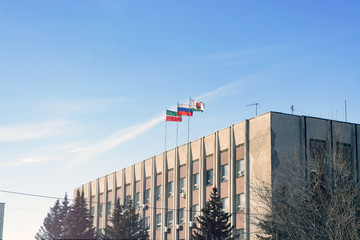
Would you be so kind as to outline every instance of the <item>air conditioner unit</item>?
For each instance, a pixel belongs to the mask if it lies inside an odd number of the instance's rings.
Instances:
[[[183,226],[179,224],[177,226],[176,224],[176,229],[181,231],[182,229],[183,231]]]
[[[242,205],[238,205],[238,211],[244,211],[244,205],[240,204]]]
[[[238,172],[239,174],[239,176],[244,176],[244,170],[242,170]]]
[[[164,232],[166,233],[170,233],[171,232],[171,228],[169,227],[164,227]]]
[[[141,206],[143,209],[144,210],[148,210],[148,205],[146,204],[142,204]]]
[[[180,195],[182,198],[185,198],[186,196],[185,192],[181,192]]]
[[[198,189],[198,184],[194,184],[193,189]]]

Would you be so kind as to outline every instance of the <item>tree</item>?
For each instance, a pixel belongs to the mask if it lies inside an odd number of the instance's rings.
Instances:
[[[290,163],[283,165],[288,167],[282,171],[288,174],[273,180],[272,185],[263,182],[252,189],[260,203],[261,209],[254,210],[264,214],[254,215],[255,223],[265,234],[258,234],[258,238],[263,239],[318,239],[322,240],[339,239],[360,239],[360,186],[358,182],[352,162],[351,147],[342,144],[337,144],[335,153],[330,155],[325,144],[315,143],[310,150],[310,154],[307,165],[300,163],[297,158],[289,159]]]
[[[129,200],[125,206],[120,206],[120,200],[118,199],[114,210],[110,218],[111,225],[108,225],[105,230],[104,239],[146,239],[149,237],[143,220],[139,216],[134,205],[132,200]]]
[[[224,212],[222,208],[222,203],[216,187],[214,187],[211,193],[209,202],[206,203],[204,208],[201,209],[202,215],[198,216],[197,219],[199,226],[195,226],[195,232],[193,232],[193,238],[197,240],[224,240],[231,239],[231,237],[234,226],[231,226],[230,221],[231,214]]]
[[[73,204],[70,206],[70,210],[67,217],[65,222],[65,226],[66,232],[65,237],[69,239],[93,239],[97,238],[95,229],[93,226],[93,218],[90,214],[86,206],[87,205],[85,200],[84,193],[77,190],[76,197]]]
[[[36,234],[35,238],[39,240],[46,239],[60,239],[64,237],[64,233],[63,222],[64,219],[62,213],[62,207],[59,200],[57,200],[45,218],[43,224],[40,228],[39,232]]]

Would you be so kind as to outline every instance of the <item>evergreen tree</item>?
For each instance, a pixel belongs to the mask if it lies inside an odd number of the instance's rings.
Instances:
[[[70,210],[66,219],[65,227],[66,229],[66,233],[65,237],[68,239],[96,239],[96,234],[95,229],[93,226],[93,218],[90,214],[88,209],[87,209],[84,195],[84,191],[80,193],[79,189],[76,194],[76,197],[73,204],[71,205]]]
[[[140,218],[138,213],[136,213],[136,209],[131,199],[125,206],[121,206],[119,199],[118,199],[114,210],[110,219],[111,224],[106,227],[105,231],[105,235],[102,237],[105,239],[146,239],[149,237],[146,229],[145,228],[144,221]]]
[[[202,215],[196,218],[200,226],[196,226],[193,234],[193,238],[197,240],[226,240],[231,239],[232,231],[234,227],[230,225],[230,221],[231,214],[224,212],[222,208],[223,207],[216,187],[214,187],[211,193],[209,202],[206,203],[205,208],[201,209]]]
[[[39,240],[48,239],[61,239],[63,236],[63,221],[62,208],[59,200],[57,200],[54,205],[54,207],[50,208],[49,212],[45,218],[43,224],[40,228],[39,232],[36,234],[35,238]]]

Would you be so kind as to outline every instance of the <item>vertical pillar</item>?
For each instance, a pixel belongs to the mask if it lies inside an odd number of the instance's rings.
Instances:
[[[249,152],[250,148],[249,131],[249,120],[246,120],[245,125],[245,176],[245,219],[245,238],[246,240],[250,240],[250,156]]]
[[[191,233],[192,229],[189,223],[191,216],[192,198],[192,166],[191,147],[191,143],[188,143],[187,148],[187,153],[186,172],[186,192],[185,190],[186,198],[186,208],[185,214],[186,212],[185,229],[185,238],[187,239],[191,239]]]
[[[155,222],[156,210],[156,200],[155,196],[156,184],[156,161],[155,156],[151,158],[152,164],[151,174],[150,201],[150,207],[149,205],[150,213],[150,223],[151,221],[150,228],[150,239],[155,239],[156,233],[156,226]]]
[[[178,152],[179,148],[177,146],[175,153],[176,154],[175,156],[174,175],[174,198],[173,196],[174,202],[174,210],[175,208],[174,215],[174,233],[173,238],[174,240],[178,240],[179,232],[176,228],[179,222],[178,223],[179,207],[179,156]]]
[[[167,192],[167,152],[164,152],[163,155],[163,160],[162,179],[162,199],[161,197],[162,203],[162,221],[161,229],[162,233],[161,235],[163,240],[167,239],[167,234],[164,230],[165,227],[169,227],[167,225],[167,201],[168,203],[167,197],[168,199]]]
[[[228,160],[229,172],[229,181],[228,188],[230,204],[229,207],[229,212],[232,213],[236,213],[235,202],[235,195],[236,197],[235,188],[235,180],[236,182],[235,175],[235,166],[234,149],[235,151],[234,145],[235,147],[234,138],[234,125],[233,125],[229,127],[229,145],[228,156],[229,162]],[[236,215],[237,214],[232,214],[231,219],[230,217],[230,222],[232,226],[235,225]]]

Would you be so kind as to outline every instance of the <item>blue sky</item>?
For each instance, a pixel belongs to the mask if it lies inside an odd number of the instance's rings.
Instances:
[[[255,108],[245,106],[256,102],[260,103],[259,114],[271,111],[290,113],[290,105],[294,105],[296,114],[344,120],[344,101],[347,100],[349,122],[360,123],[360,114],[358,110],[360,78],[360,28],[360,1],[250,1],[104,0],[21,1],[1,0],[0,8],[0,190],[14,191],[62,197],[66,191],[71,196],[75,187],[158,154],[164,150],[164,113],[166,108],[174,108],[177,102],[186,103],[190,97],[204,101],[206,108],[204,113],[195,113],[190,124],[190,140],[196,139],[255,115]],[[35,235],[54,200],[21,196],[0,192],[0,202],[6,202],[4,239],[30,239]],[[168,123],[168,149],[175,146],[175,124]],[[187,141],[187,121],[179,125],[179,145]]]

